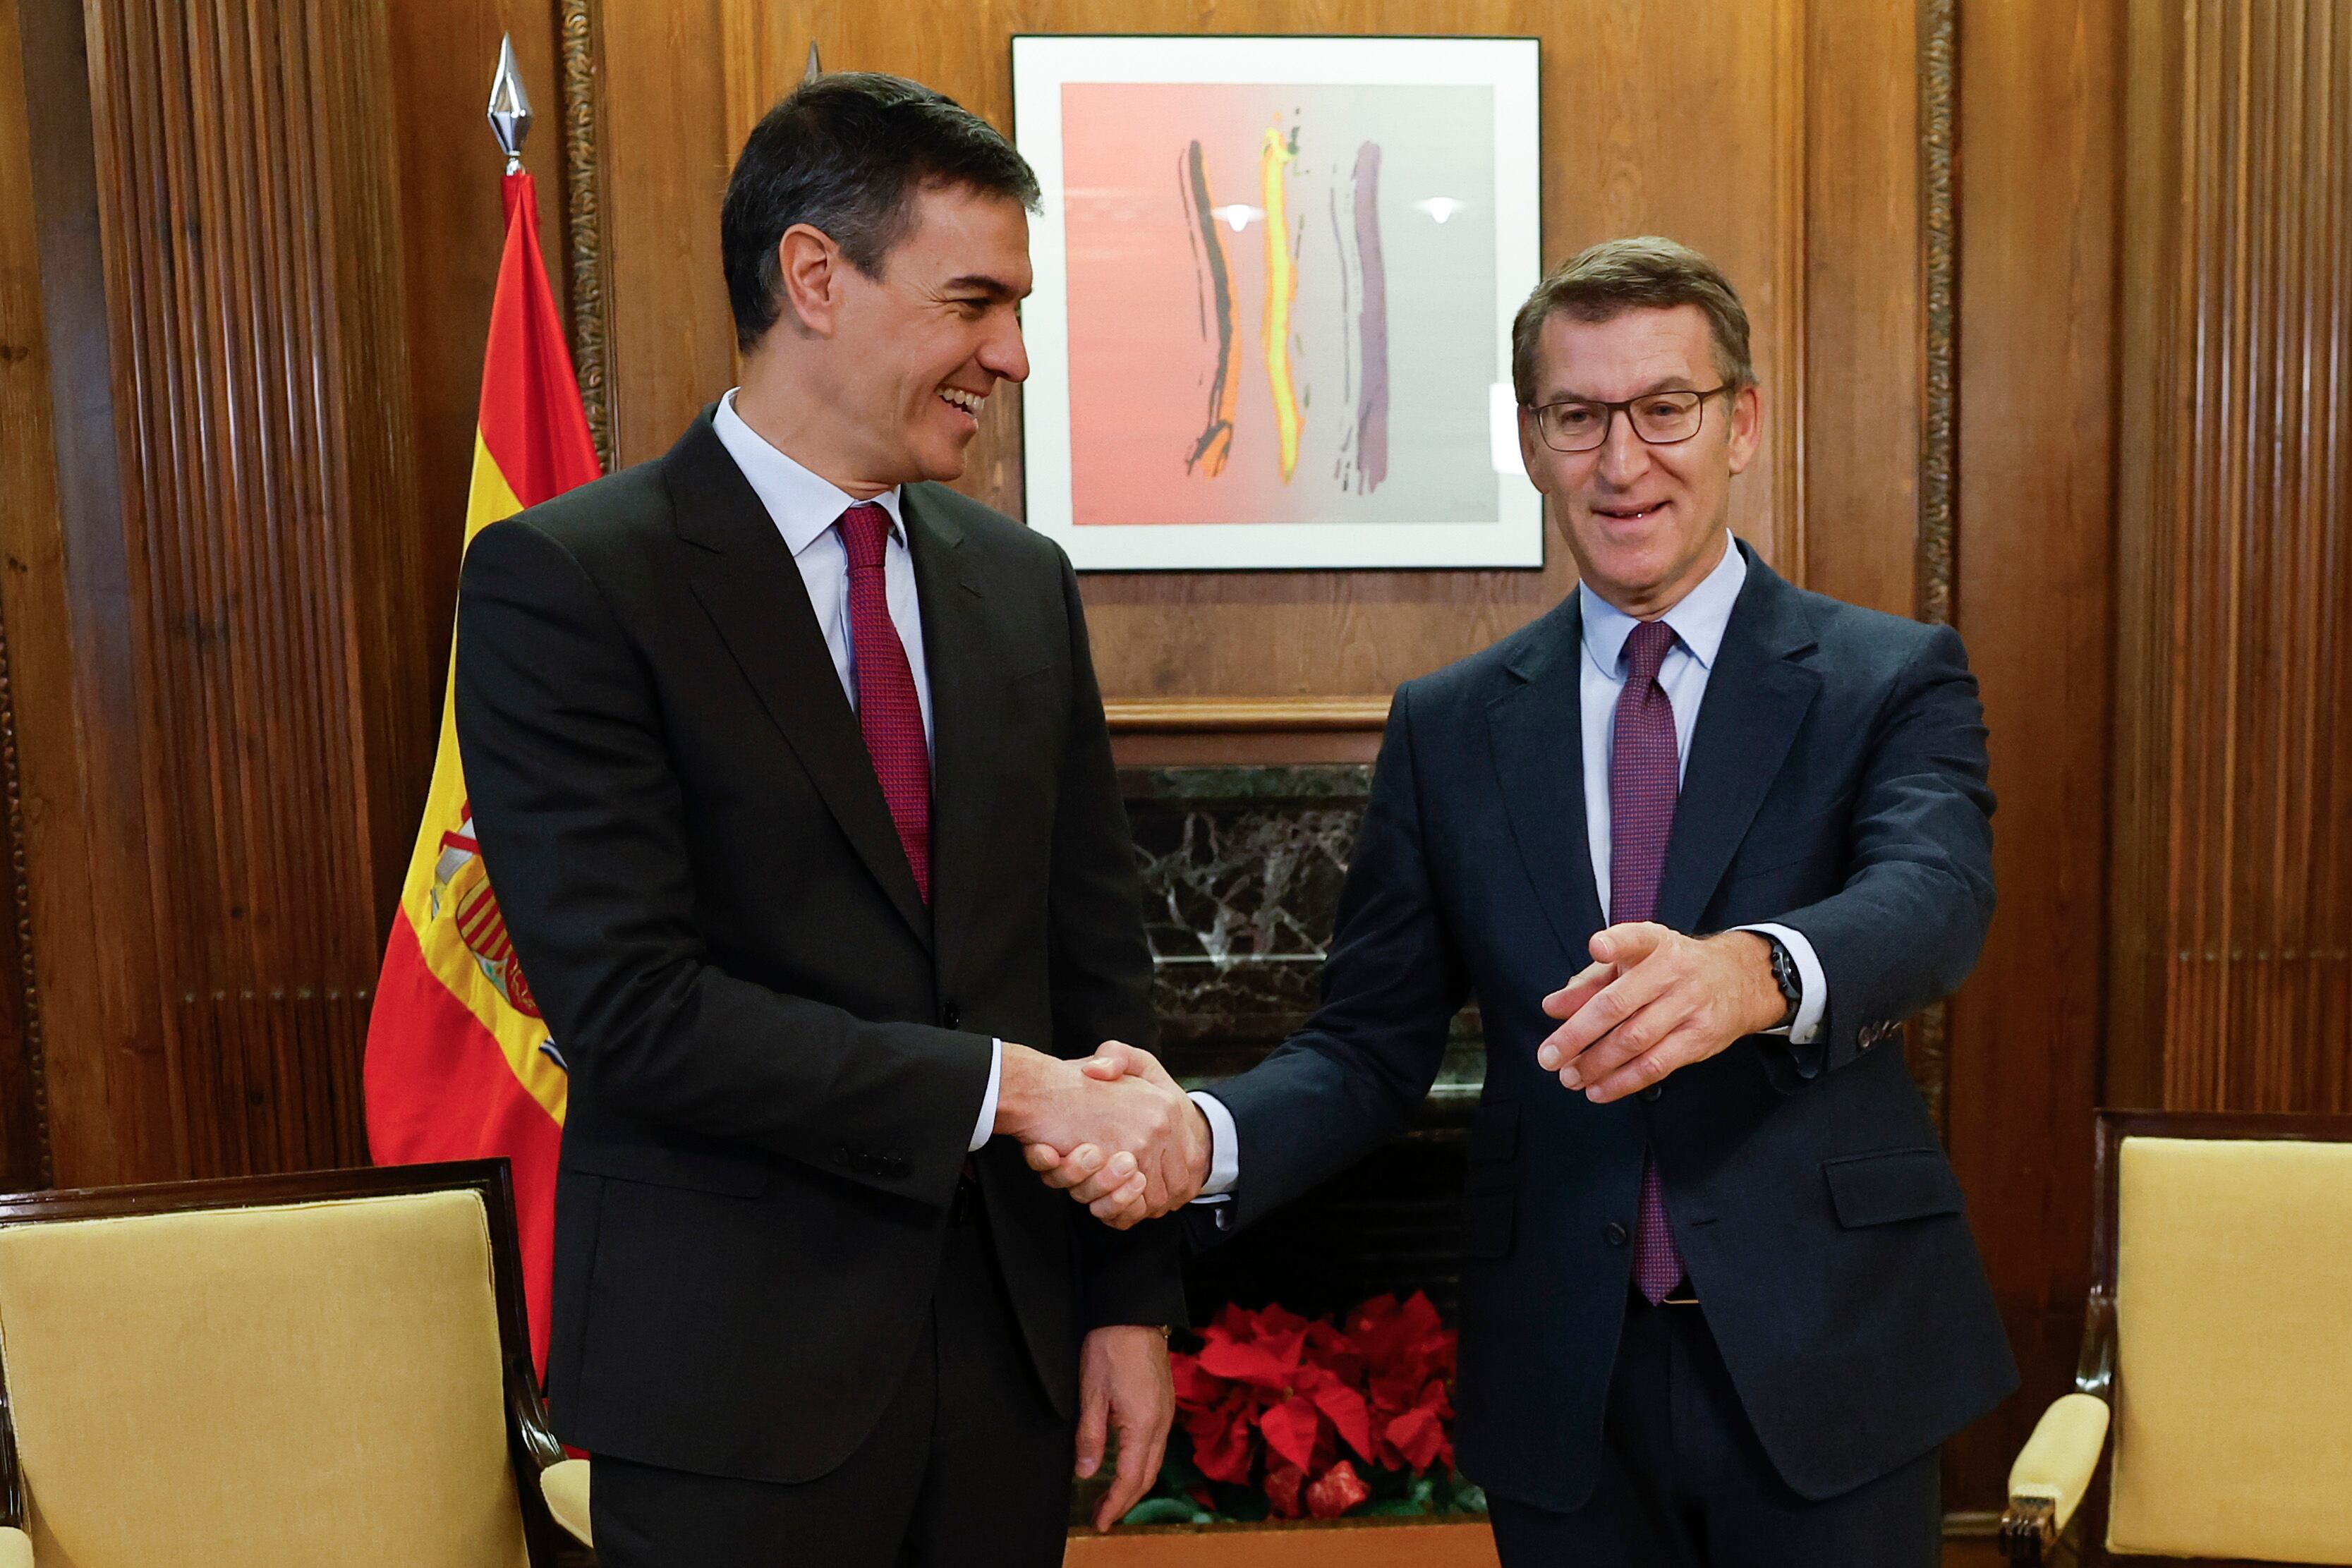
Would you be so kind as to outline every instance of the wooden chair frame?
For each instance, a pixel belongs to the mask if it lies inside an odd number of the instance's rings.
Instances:
[[[2092,1239],[2092,1280],[2074,1389],[2113,1406],[2116,1366],[2116,1301],[2118,1267],[2121,1145],[2126,1137],[2352,1143],[2352,1114],[2111,1110],[2096,1112],[2094,1181],[2096,1201]],[[1998,1538],[2003,1558],[2021,1568],[2040,1568],[2063,1541],[2073,1555],[2073,1540],[2087,1510],[2078,1510],[2067,1531],[2056,1526],[2053,1503],[2039,1499],[2011,1499],[2002,1516]]]
[[[507,1160],[499,1159],[236,1177],[115,1187],[47,1190],[0,1196],[0,1225],[208,1210],[264,1208],[295,1204],[455,1191],[472,1192],[485,1207],[505,1386],[509,1450],[531,1568],[555,1568],[564,1560],[576,1561],[541,1490],[541,1475],[567,1457],[551,1427],[531,1361],[510,1170]],[[0,1368],[0,1525],[24,1529],[27,1508],[4,1370]]]

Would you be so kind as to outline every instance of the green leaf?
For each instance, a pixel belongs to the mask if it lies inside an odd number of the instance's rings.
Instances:
[[[1188,1499],[1163,1497],[1151,1497],[1138,1504],[1121,1518],[1120,1523],[1135,1525],[1208,1522],[1211,1516]]]

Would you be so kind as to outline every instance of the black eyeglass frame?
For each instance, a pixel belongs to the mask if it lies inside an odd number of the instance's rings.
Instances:
[[[1616,416],[1622,412],[1639,440],[1649,445],[1675,445],[1695,438],[1704,427],[1705,409],[1708,401],[1718,394],[1738,391],[1737,384],[1726,382],[1702,392],[1696,389],[1664,388],[1626,400],[1612,402],[1585,398],[1564,398],[1541,405],[1525,405],[1537,423],[1539,436],[1549,449],[1570,455],[1600,450],[1607,444]],[[1684,435],[1657,441],[1646,435],[1632,415],[1633,405],[1659,396],[1696,395],[1697,423]],[[1599,439],[1589,446],[1561,447],[1551,441],[1546,433],[1542,415],[1546,409],[1571,404],[1604,411],[1604,420]]]

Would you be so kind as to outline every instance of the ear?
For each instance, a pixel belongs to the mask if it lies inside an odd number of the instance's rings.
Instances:
[[[1730,410],[1728,447],[1729,471],[1733,476],[1743,472],[1752,462],[1760,445],[1762,405],[1760,388],[1751,384],[1736,394]]]
[[[1517,407],[1517,435],[1524,468],[1530,482],[1538,491],[1547,493],[1544,480],[1545,465],[1538,456],[1542,448],[1537,416],[1524,402]]]
[[[803,335],[831,338],[841,304],[842,289],[849,264],[831,237],[811,225],[796,224],[786,230],[778,242],[780,324],[795,324]]]

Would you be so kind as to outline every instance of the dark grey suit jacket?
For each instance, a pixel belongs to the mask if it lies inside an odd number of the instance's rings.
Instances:
[[[1948,1162],[1902,1056],[1898,1021],[1957,988],[1976,959],[1993,905],[1986,742],[1975,685],[1957,634],[1800,591],[1751,556],[1691,741],[1655,918],[1690,934],[1774,920],[1805,935],[1827,972],[1829,1012],[1814,1046],[1751,1036],[1639,1097],[1596,1106],[1537,1065],[1534,1051],[1556,1026],[1539,1002],[1582,966],[1602,913],[1586,839],[1580,717],[1580,612],[1576,597],[1491,649],[1399,689],[1342,900],[1318,1013],[1257,1070],[1212,1087],[1235,1116],[1241,1176],[1233,1204],[1192,1217],[1204,1240],[1291,1200],[1402,1131],[1435,1076],[1450,1017],[1475,994],[1486,1029],[1486,1081],[1469,1138],[1460,1350],[1458,1453],[1465,1471],[1496,1493],[1560,1511],[1580,1506],[1594,1485],[1606,1392],[1627,1303],[1637,1191],[1645,1147],[1654,1151],[1679,1248],[1751,1421],[1782,1478],[1811,1499],[1841,1493],[1927,1451],[2002,1398],[2017,1376]]]
[[[703,1473],[798,1481],[838,1465],[877,1422],[923,1331],[950,1201],[983,1098],[992,1036],[1068,1055],[1154,1037],[1139,883],[1073,572],[1052,542],[940,486],[908,486],[902,507],[919,594],[934,717],[933,903],[923,905],[796,565],[704,413],[668,454],[483,530],[464,562],[456,665],[456,717],[481,848],[522,966],[572,1073],[557,1203],[551,1400],[561,1436],[596,1453]],[[996,1249],[1032,1358],[1053,1401],[1073,1407],[1081,1331],[1101,1323],[1181,1322],[1176,1232],[1167,1225],[1117,1236],[1029,1174],[1011,1140],[996,1138],[976,1156]]]

